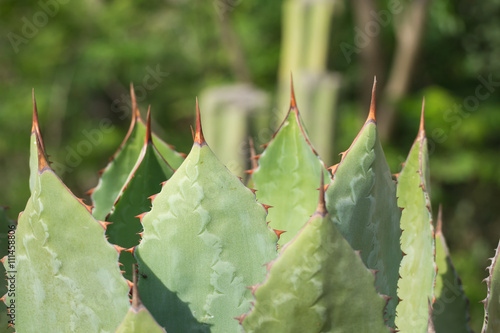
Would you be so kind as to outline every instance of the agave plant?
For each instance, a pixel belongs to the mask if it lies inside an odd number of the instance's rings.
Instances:
[[[290,108],[283,122],[261,154],[254,157],[248,187],[219,161],[204,139],[198,104],[193,146],[189,154],[183,156],[152,133],[149,109],[146,123],[142,120],[131,88],[134,115],[127,136],[101,175],[98,185],[91,192],[92,206],[87,205],[69,190],[50,167],[40,129],[35,101],[33,96],[33,125],[30,140],[30,198],[17,223],[14,249],[2,260],[7,273],[14,276],[15,284],[9,284],[4,299],[11,324],[19,332],[327,332],[469,332],[467,302],[447,249],[440,216],[435,232],[431,209],[427,142],[424,126],[424,106],[418,134],[401,171],[392,177],[378,136],[374,84],[369,114],[362,128],[337,165],[327,168],[312,146],[297,108],[292,86]],[[489,269],[484,332],[500,332],[499,272],[496,254]],[[0,215],[4,241],[14,234],[5,216]]]

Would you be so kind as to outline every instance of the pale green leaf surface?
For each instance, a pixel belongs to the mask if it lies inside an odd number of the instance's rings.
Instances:
[[[118,253],[104,238],[104,229],[50,169],[46,168],[39,172],[33,187],[32,194],[23,213],[20,217],[16,234],[16,293],[15,297],[16,311],[16,331],[21,332],[39,332],[41,327],[48,332],[113,332],[129,308],[128,285],[121,275],[118,266]],[[7,304],[14,298],[7,297]]]
[[[253,186],[257,189],[256,195],[259,202],[270,206],[268,218],[269,224],[273,229],[287,231],[280,236],[279,245],[282,246],[292,239],[314,212],[317,204],[317,191],[322,171],[326,179],[330,180],[327,170],[308,142],[301,128],[299,116],[295,108],[291,108],[290,112],[280,128],[259,158],[258,163],[258,168],[253,172],[252,177]]]
[[[430,204],[429,193],[429,175],[427,142],[424,132],[420,131],[419,135],[413,144],[403,168],[399,175],[397,193],[399,206],[403,208],[401,220],[401,227],[403,231],[401,238],[401,247],[406,256],[402,258],[400,272],[401,278],[398,284],[399,296],[402,300],[397,307],[396,325],[401,332],[427,332],[429,318],[428,301],[433,301],[433,287],[436,271],[434,257],[434,239]]]
[[[451,260],[444,236],[439,228],[436,233],[436,263],[438,271],[436,276],[435,295],[435,301],[433,305],[433,321],[437,333],[445,333],[449,332],[458,333],[465,332],[469,333],[472,332],[469,325],[468,301],[462,288],[461,282],[455,270]]]
[[[349,243],[353,249],[361,251],[361,257],[367,267],[378,271],[376,278],[376,285],[380,293],[391,297],[387,305],[385,317],[389,326],[394,328],[395,310],[398,303],[397,286],[399,278],[399,268],[402,257],[400,242],[401,233],[400,224],[401,210],[397,207],[396,190],[396,185],[392,178],[379,138],[375,122],[369,119],[365,124],[353,143],[334,172],[334,179],[326,191],[326,204],[332,220]]]
[[[154,199],[152,210],[142,218],[144,229],[143,238],[135,253],[138,260],[140,276],[139,287],[142,300],[159,324],[163,326],[170,332],[238,332],[238,322],[232,318],[250,310],[251,293],[246,287],[263,280],[265,275],[265,264],[276,257],[276,234],[267,227],[265,208],[256,202],[254,194],[247,188],[219,162],[208,146],[195,143],[187,158]]]
[[[255,304],[251,312],[244,317],[242,325],[246,333],[256,332],[269,333],[305,332],[309,333],[320,332],[389,332],[388,327],[384,325],[383,313],[386,301],[376,292],[374,274],[367,269],[359,256],[350,246],[327,216],[316,213],[291,242],[287,243],[276,260],[271,263],[267,278],[255,291]]]

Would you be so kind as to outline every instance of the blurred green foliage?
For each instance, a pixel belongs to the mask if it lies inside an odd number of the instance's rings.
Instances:
[[[220,0],[199,1],[177,0],[155,1],[78,1],[60,0],[25,1],[3,0],[0,4],[0,169],[0,204],[10,206],[9,215],[14,219],[23,208],[28,197],[28,143],[31,124],[31,88],[35,89],[47,150],[59,175],[78,196],[85,197],[84,192],[97,184],[97,170],[103,168],[124,137],[130,117],[128,82],[134,82],[142,112],[151,103],[155,131],[182,152],[187,152],[192,142],[189,128],[194,112],[194,99],[204,88],[221,83],[235,82],[237,76],[229,64],[228,51],[222,39],[221,13],[228,15],[243,52],[252,83],[271,93],[275,93],[280,47],[282,1]],[[486,285],[479,283],[486,275],[487,257],[491,256],[500,236],[500,220],[497,201],[500,196],[500,93],[500,21],[500,1],[443,0],[431,1],[421,53],[413,74],[409,95],[398,105],[397,126],[390,141],[384,145],[392,171],[397,173],[416,135],[422,96],[426,97],[426,126],[431,144],[432,199],[435,208],[442,202],[444,210],[444,231],[465,290],[471,302],[473,328],[478,331],[482,321],[482,305],[477,303],[485,296]],[[356,55],[349,64],[338,45],[354,40],[354,26],[350,2],[343,2],[345,9],[332,23],[329,69],[342,73],[336,153],[346,149],[366,116],[367,106],[359,102],[369,91],[360,92],[359,88],[363,75]],[[395,46],[394,27],[390,23],[381,30],[386,65],[390,64]],[[379,0],[378,5],[383,8],[390,0]]]

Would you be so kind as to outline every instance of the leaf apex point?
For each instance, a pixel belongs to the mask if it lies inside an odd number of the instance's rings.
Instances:
[[[293,109],[297,109],[296,103],[294,90],[293,77],[292,73],[290,73],[291,90],[291,94],[290,109],[295,108]]]
[[[420,120],[419,131],[421,136],[425,136],[425,97],[423,97],[422,103],[421,116]]]
[[[146,132],[145,141],[145,145],[152,144],[152,139],[151,120],[151,105],[148,106],[147,117]]]
[[[205,138],[204,138],[202,129],[200,112],[198,98],[196,98],[196,130],[194,136],[194,142],[201,146],[206,144]]]
[[[442,204],[440,204],[438,210],[438,214],[436,228],[436,234],[442,234]]]
[[[376,122],[376,84],[377,82],[376,77],[375,75],[372,90],[372,94],[371,99],[370,108],[368,117],[366,121],[367,122],[371,121]]]

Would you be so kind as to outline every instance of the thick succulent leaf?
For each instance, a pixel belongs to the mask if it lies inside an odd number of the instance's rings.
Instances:
[[[498,265],[498,261],[500,250],[500,241],[495,252],[495,256],[491,260],[491,264],[488,268],[489,274],[486,280],[488,290],[486,299],[483,301],[485,309],[485,314],[482,333],[493,333],[500,332],[500,266]]]
[[[137,216],[150,209],[151,200],[148,198],[158,193],[161,189],[161,183],[167,180],[173,175],[173,171],[157,150],[152,141],[147,139],[144,144],[143,148],[136,164],[121,192],[112,212],[105,220],[111,222],[106,231],[110,242],[124,248],[131,248],[139,244],[140,236],[139,234],[142,230],[142,226]],[[131,267],[136,261],[131,252],[123,250],[120,254],[120,261],[124,275],[127,279],[131,280],[132,276]],[[147,138],[150,138],[150,132]]]
[[[377,293],[374,285],[375,279],[374,273],[368,270],[363,263],[358,253],[355,252],[330,220],[324,209],[319,208],[293,240],[285,245],[277,259],[268,265],[268,277],[262,284],[254,286],[255,304],[250,313],[241,318],[243,327],[247,333],[254,332],[284,332],[389,332],[388,327],[384,325],[383,313],[386,301]]]
[[[398,303],[397,288],[399,277],[399,268],[402,257],[400,242],[401,233],[400,224],[401,210],[397,207],[396,185],[392,178],[379,138],[375,118],[375,102],[373,98],[370,114],[362,129],[348,150],[344,152],[341,162],[333,168],[334,179],[326,191],[326,203],[332,221],[353,248],[361,252],[361,257],[368,268],[378,271],[376,278],[376,285],[379,292],[390,297],[386,310],[385,317],[389,326],[394,328],[395,310]]]
[[[14,260],[13,254],[15,249],[14,239],[15,241],[15,230],[16,226],[14,222],[9,219],[7,215],[4,207],[0,206],[0,255],[5,263]],[[0,333],[9,332],[14,332],[13,328],[9,327],[9,320],[14,319],[7,314],[7,306],[2,302],[0,302]],[[0,286],[0,295],[4,295],[7,293],[8,289],[7,283],[4,277],[6,276],[4,267],[0,266],[0,275],[2,278]],[[11,256],[9,258],[9,251]]]
[[[140,116],[138,109],[134,106],[134,113],[132,119],[131,125],[126,137],[116,153],[112,157],[110,162],[102,172],[98,185],[92,191],[91,197],[94,205],[93,214],[96,219],[104,220],[111,211],[115,202],[119,196],[122,189],[126,183],[138,160],[141,153],[147,130],[147,126]],[[172,168],[176,168],[183,162],[183,157],[170,146],[153,134],[153,142],[162,156]]]
[[[165,327],[168,332],[235,332],[239,329],[237,321],[232,318],[249,310],[251,294],[247,287],[263,280],[265,275],[265,263],[275,258],[277,235],[266,225],[266,209],[256,202],[254,193],[247,188],[218,161],[197,130],[195,144],[184,162],[153,200],[151,211],[142,217],[141,221],[144,227],[143,239],[135,251],[141,274],[139,288],[143,302],[161,326]]]
[[[435,288],[435,301],[433,305],[433,319],[436,332],[441,333],[454,332],[452,333],[472,332],[469,325],[468,301],[462,288],[461,281],[452,263],[445,238],[442,232],[442,227],[441,208],[440,210],[437,224],[436,235],[436,258],[437,272]]]
[[[317,204],[317,187],[320,182],[321,171],[328,178],[328,173],[324,165],[310,144],[302,125],[292,92],[292,101],[290,109],[284,121],[258,160],[258,168],[252,171],[252,183],[257,190],[256,195],[259,202],[272,206],[269,212],[268,219],[273,229],[284,231],[279,240],[279,245],[282,246],[292,239],[314,212]]]
[[[423,111],[420,130],[401,172],[398,177],[398,185],[397,189],[398,205],[403,208],[401,220],[401,227],[403,231],[401,238],[401,248],[406,255],[401,262],[400,274],[401,278],[398,283],[400,302],[397,308],[396,326],[403,332],[427,332],[429,317],[428,302],[433,300],[433,288],[436,272],[434,257],[434,238],[429,193],[429,175],[427,141],[423,125]]]
[[[93,218],[87,207],[72,194],[49,167],[41,145],[41,140],[37,140],[38,144],[38,162],[36,167],[37,173],[30,198],[24,211],[20,216],[16,233],[16,242],[15,263],[4,261],[6,270],[15,271],[16,297],[7,296],[6,304],[15,301],[16,309],[16,331],[21,332],[37,332],[41,330],[49,332],[99,332],[114,331],[128,310],[128,285],[121,275],[118,266],[118,251],[105,240],[103,226]]]

